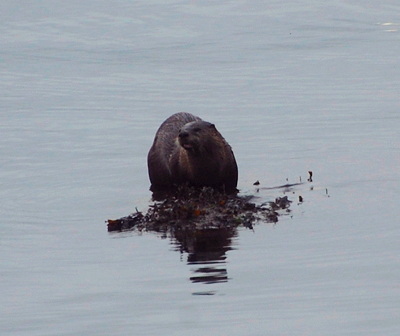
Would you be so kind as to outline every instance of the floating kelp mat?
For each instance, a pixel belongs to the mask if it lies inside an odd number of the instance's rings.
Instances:
[[[137,210],[128,216],[113,220],[108,220],[108,232],[129,230],[165,232],[186,229],[191,229],[195,230],[213,228],[234,228],[241,226],[252,228],[255,223],[261,221],[271,223],[277,222],[280,214],[290,212],[289,206],[291,202],[287,196],[277,198],[273,201],[257,204],[254,202],[255,196],[242,196],[223,193],[211,188],[206,188],[198,189],[190,187],[181,187],[176,192],[165,194],[161,198],[150,205],[146,213]]]

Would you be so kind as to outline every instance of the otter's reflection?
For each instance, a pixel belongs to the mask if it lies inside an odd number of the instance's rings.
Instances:
[[[232,238],[237,236],[237,232],[236,228],[203,228],[205,229],[187,230],[180,230],[173,233],[173,239],[181,253],[188,253],[187,264],[197,266],[191,271],[195,274],[189,278],[194,283],[204,283],[208,284],[224,282],[228,282],[228,273],[226,267],[226,252],[232,249]]]

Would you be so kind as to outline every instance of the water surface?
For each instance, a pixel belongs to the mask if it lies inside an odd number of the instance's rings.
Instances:
[[[48,2],[40,3],[12,2],[1,5],[0,49],[0,215],[1,297],[0,332],[7,335],[96,335],[100,334],[137,335],[289,335],[335,335],[399,335],[399,242],[398,211],[400,185],[399,46],[400,7],[392,2],[338,1],[331,5],[317,0],[305,2],[252,1],[222,2],[151,1],[144,3],[124,1]],[[138,208],[145,210],[151,199],[145,159],[156,129],[165,118],[178,111],[189,111],[215,124],[233,148],[239,165],[239,188],[243,194],[257,194],[261,203],[286,194],[293,200],[290,213],[274,224],[261,223],[251,230],[202,234],[183,244],[182,239],[151,233],[107,233],[105,219],[123,217]],[[301,181],[305,183],[287,190],[269,188]],[[314,182],[307,182],[308,170],[314,171]],[[258,179],[261,183],[259,191],[252,184]],[[299,194],[305,201],[298,205]]]

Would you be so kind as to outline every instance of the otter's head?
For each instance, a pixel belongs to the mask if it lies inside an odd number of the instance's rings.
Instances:
[[[180,130],[178,136],[179,144],[189,153],[195,155],[200,155],[209,149],[208,145],[210,137],[216,129],[215,128],[214,124],[204,121],[195,121],[185,124]]]

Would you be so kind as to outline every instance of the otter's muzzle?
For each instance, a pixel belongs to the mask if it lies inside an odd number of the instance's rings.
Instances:
[[[179,142],[182,147],[187,150],[192,150],[193,148],[193,147],[189,140],[189,132],[185,131],[180,131],[178,136],[179,138]]]

